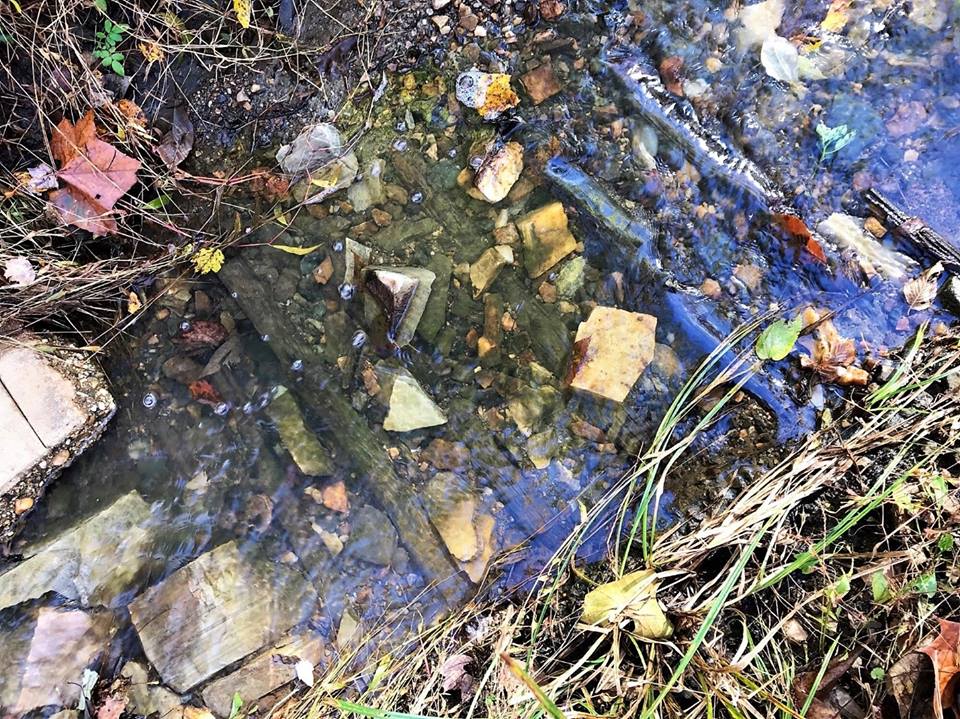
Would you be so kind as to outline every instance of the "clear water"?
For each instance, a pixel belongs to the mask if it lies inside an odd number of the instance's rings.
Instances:
[[[212,279],[183,279],[148,308],[131,334],[115,340],[108,366],[120,408],[104,439],[53,485],[16,551],[22,552],[135,490],[151,507],[151,567],[115,605],[118,641],[99,669],[108,677],[143,650],[121,607],[128,599],[214,548],[233,540],[244,558],[292,568],[314,588],[297,625],[325,638],[327,663],[344,649],[337,635],[347,611],[368,631],[388,623],[401,631],[486,587],[493,594],[524,585],[577,521],[579,500],[587,504],[624,473],[648,441],[676,390],[710,348],[701,326],[722,332],[776,305],[792,310],[808,305],[835,311],[838,332],[861,342],[861,358],[901,345],[921,322],[941,316],[942,310],[908,311],[899,284],[877,277],[865,282],[836,249],[825,245],[826,266],[775,226],[762,202],[709,173],[698,179],[678,146],[660,134],[656,170],[645,169],[630,141],[646,126],[614,66],[634,59],[680,57],[695,111],[732,149],[752,158],[811,227],[835,211],[863,215],[855,188],[876,187],[950,239],[960,226],[955,193],[959,89],[952,15],[935,31],[883,3],[855,3],[841,36],[824,38],[841,59],[837,76],[791,88],[766,78],[756,50],[738,50],[723,6],[694,2],[580,6],[519,54],[521,65],[504,68],[518,77],[531,58],[551,58],[563,91],[539,106],[520,105],[523,124],[510,136],[524,145],[532,191],[495,208],[467,197],[456,180],[481,129],[469,110],[448,126],[444,102],[421,93],[405,104],[395,77],[372,129],[356,148],[362,170],[375,158],[385,159],[384,181],[401,189],[380,205],[393,215],[389,226],[375,231],[368,212],[351,212],[336,195],[314,214],[286,203],[284,222],[271,221],[271,203],[242,189],[229,196],[218,220],[227,233],[237,217],[246,233],[236,252],[250,270],[249,283],[228,290]],[[775,407],[747,399],[735,405],[702,440],[683,480],[670,488],[668,515],[680,521],[747,481],[755,467],[774,456],[779,440],[812,427],[810,400],[815,392],[837,402],[840,392],[799,367],[795,355],[761,373],[756,394],[779,401]],[[484,308],[461,269],[492,245],[497,213],[504,208],[512,219],[555,198],[564,202],[587,264],[583,286],[564,305],[543,302],[522,266],[505,267],[490,289],[518,324],[502,337],[499,360],[480,362],[470,333],[483,334]],[[574,333],[594,303],[657,315],[656,341],[671,350],[673,361],[649,366],[622,406],[563,387]],[[396,352],[360,291],[347,301],[339,293],[347,237],[373,248],[379,264],[452,268],[445,312],[434,337]],[[476,540],[493,548],[487,582],[470,582],[437,531],[425,533],[422,549],[413,551],[365,507],[383,507],[384,486],[401,488],[398,502],[441,524],[468,501]],[[374,367],[408,370],[447,414],[447,424],[407,433],[383,431],[387,406],[367,390]],[[281,384],[297,396],[307,422],[334,460],[327,476],[306,476],[280,442],[269,412],[270,399]],[[215,346],[186,346],[183,322],[212,321],[228,328],[234,349],[209,380],[221,398],[201,404],[162,367],[174,357],[209,363]],[[650,231],[664,271],[653,271],[624,234],[590,216],[592,192]],[[778,32],[786,37],[815,32],[826,8],[809,1],[788,8]],[[856,140],[821,166],[816,123],[855,128]],[[587,191],[533,169],[557,153],[591,180]],[[64,602],[50,595],[2,614],[11,638],[29,624],[35,608]],[[312,496],[342,480],[347,488],[349,513],[330,510]],[[451,577],[442,592],[429,589],[440,577],[417,562],[417,552],[432,552]],[[366,430],[357,434],[322,399],[335,392]],[[250,301],[266,310],[283,339],[244,315]],[[334,278],[320,286],[310,276],[325,252],[334,264]],[[323,247],[304,258],[265,246],[270,243]],[[437,438],[458,444],[445,461],[426,448]],[[737,265],[757,267],[758,281],[752,289],[734,275]],[[918,107],[925,115],[902,132],[894,117]],[[719,300],[704,300],[698,289],[710,277],[722,288]],[[415,517],[388,516],[403,538]],[[420,89],[439,71],[428,66],[414,74]],[[441,73],[451,89],[456,72],[451,61]],[[346,545],[338,555],[328,547],[331,535]],[[392,477],[371,474],[370,466],[388,467]],[[424,153],[436,142],[435,160]]]

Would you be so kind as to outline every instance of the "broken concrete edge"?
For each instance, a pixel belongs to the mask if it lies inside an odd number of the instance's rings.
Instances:
[[[0,341],[0,351],[6,347],[28,349],[40,355],[75,386],[74,400],[88,415],[87,421],[58,444],[50,448],[44,460],[19,475],[11,489],[0,495],[0,544],[10,542],[24,526],[25,519],[37,505],[47,486],[80,455],[99,439],[116,410],[116,404],[108,388],[108,379],[89,354],[64,343],[53,340],[22,336],[12,340]],[[33,501],[31,509],[17,513],[16,504],[25,500]]]

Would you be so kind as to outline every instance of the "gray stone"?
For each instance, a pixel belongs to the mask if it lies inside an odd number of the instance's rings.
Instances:
[[[401,370],[394,379],[389,398],[389,408],[383,426],[387,431],[405,432],[445,424],[447,419],[442,411],[423,389],[414,377],[408,372]]]
[[[150,525],[151,509],[135,491],[121,497],[104,510],[62,534],[52,541],[24,551],[26,559],[0,576],[0,609],[38,598],[51,591],[69,600],[76,600],[85,606],[103,605],[112,607],[121,594],[135,588],[154,563],[150,554],[156,531]]]
[[[8,491],[17,484],[22,474],[41,461],[47,455],[47,449],[43,444],[6,390],[0,385],[0,493]]]
[[[398,267],[372,266],[364,269],[363,273],[365,289],[375,298],[386,316],[388,324],[388,338],[397,345],[402,347],[410,343],[419,324],[430,296],[435,274],[427,269],[415,267]]]
[[[364,212],[371,207],[383,203],[386,199],[382,176],[385,162],[381,159],[376,159],[371,162],[360,181],[351,185],[347,191],[347,196],[355,212]]]
[[[302,473],[311,476],[324,476],[332,474],[334,468],[329,453],[305,424],[299,406],[291,393],[284,387],[279,387],[277,393],[266,409],[267,414],[275,424],[283,444]]]
[[[450,283],[453,267],[453,261],[449,256],[442,254],[436,254],[431,259],[427,268],[434,273],[436,278],[433,283],[431,292],[416,331],[418,335],[428,342],[433,342],[446,320],[446,314]]]
[[[351,526],[350,537],[346,551],[348,555],[356,559],[383,566],[389,565],[397,545],[397,533],[390,520],[384,513],[370,505],[365,505],[356,512],[351,518]]]
[[[312,611],[317,602],[315,591],[293,567],[241,556],[235,542],[229,542],[194,560],[136,598],[129,606],[131,619],[143,645],[145,654],[167,685],[177,692],[186,692],[234,662],[275,641]]]
[[[163,719],[179,718],[182,711],[182,704],[178,695],[155,682],[150,681],[147,668],[139,662],[130,661],[125,664],[121,670],[121,676],[129,682],[127,694],[132,711],[139,715],[146,717],[157,714]]]
[[[316,666],[323,658],[324,642],[320,634],[310,634],[288,636],[248,661],[239,669],[210,683],[202,692],[205,705],[219,717],[229,717],[234,694],[239,693],[246,703],[252,703],[296,678],[295,665],[298,660],[306,660]]]
[[[560,297],[569,299],[574,296],[583,285],[586,262],[585,258],[581,256],[577,256],[565,263],[558,274],[556,285],[557,292]]]
[[[65,610],[46,608],[39,610],[29,643],[2,641],[4,656],[4,670],[0,674],[0,704],[9,714],[20,715],[41,707],[54,706],[63,707],[76,705],[80,692],[80,679],[84,670],[92,665],[108,646],[112,631],[112,620],[109,613],[94,614],[78,610]]]

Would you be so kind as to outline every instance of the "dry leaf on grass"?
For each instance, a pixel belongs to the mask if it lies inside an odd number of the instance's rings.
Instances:
[[[90,232],[96,237],[115,233],[118,229],[115,220],[109,216],[109,211],[91,200],[73,187],[66,187],[49,194],[48,199],[60,216],[62,222]]]
[[[590,591],[584,599],[582,619],[586,624],[601,625],[617,624],[624,619],[632,619],[636,633],[646,638],[653,639],[667,638],[673,634],[673,627],[661,608],[656,597],[657,584],[655,571],[649,570],[642,570],[626,574],[618,580],[601,585]]]
[[[86,145],[83,153],[75,157],[60,170],[59,175],[60,179],[67,183],[107,210],[111,209],[116,203],[137,181],[136,173],[140,166],[139,161],[122,153],[107,143],[94,138]]]
[[[857,358],[856,346],[854,340],[842,337],[829,319],[819,325],[813,339],[800,340],[809,351],[810,355],[801,356],[801,366],[815,371],[828,381],[835,382],[842,385],[865,385],[869,380],[869,374],[861,368],[853,366]],[[813,309],[808,309],[804,314],[804,325],[808,326],[820,320],[819,314]]]
[[[89,110],[75,125],[64,117],[53,131],[51,138],[51,152],[54,158],[62,167],[83,152],[88,142],[96,138],[96,130],[93,111]]]
[[[474,660],[468,655],[460,653],[450,656],[441,666],[439,671],[443,679],[441,688],[445,691],[460,690],[462,699],[471,694],[476,680],[466,669]]]
[[[33,283],[36,279],[36,272],[28,258],[16,257],[6,260],[4,267],[4,278],[14,286],[25,286]]]
[[[914,310],[921,310],[928,309],[936,297],[938,289],[938,279],[945,267],[938,261],[936,264],[923,272],[917,277],[909,281],[904,285],[903,292],[906,301],[909,307]]]
[[[191,151],[194,143],[194,128],[187,111],[184,107],[179,106],[174,109],[170,130],[165,134],[156,150],[157,154],[170,170],[176,169],[184,161]]]

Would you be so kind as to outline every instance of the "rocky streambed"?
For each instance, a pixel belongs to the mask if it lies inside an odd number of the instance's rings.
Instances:
[[[875,29],[877,52],[857,55],[841,43],[822,52],[847,63],[801,91],[759,71],[757,32],[802,23],[773,1],[744,14],[711,9],[697,34],[674,3],[598,13],[589,3],[563,11],[521,43],[471,34],[437,67],[427,64],[355,96],[333,123],[313,122],[213,207],[198,207],[199,243],[228,246],[214,278],[176,274],[144,282],[135,292],[145,306],[134,333],[117,344],[112,362],[120,411],[103,441],[51,488],[0,578],[0,651],[11,670],[0,681],[0,705],[12,715],[84,705],[92,687],[135,714],[234,713],[235,700],[267,706],[355,652],[361,660],[475,595],[525,588],[589,506],[632,466],[637,452],[648,444],[677,392],[706,355],[740,367],[742,390],[695,446],[686,481],[666,488],[661,517],[681,521],[740,488],[789,441],[825,424],[847,384],[869,384],[890,375],[886,351],[942,317],[933,293],[908,284],[937,259],[870,216],[853,189],[907,187],[918,181],[912,153],[927,145],[957,104],[932,99],[941,120],[907,126],[892,79],[908,50],[891,34]],[[729,331],[752,318],[787,319],[800,315],[808,335],[781,357],[760,364],[753,335],[717,351]],[[878,138],[823,168],[810,122],[798,122],[801,105],[833,124],[842,120]],[[851,28],[882,21],[936,38],[941,65],[952,52],[941,32],[904,15],[892,22],[880,4],[852,14]],[[709,411],[723,391],[705,397],[675,428],[681,433]],[[909,208],[949,231],[951,219],[922,200]],[[868,114],[849,83],[876,93]],[[599,535],[583,556],[598,557],[607,539]]]

